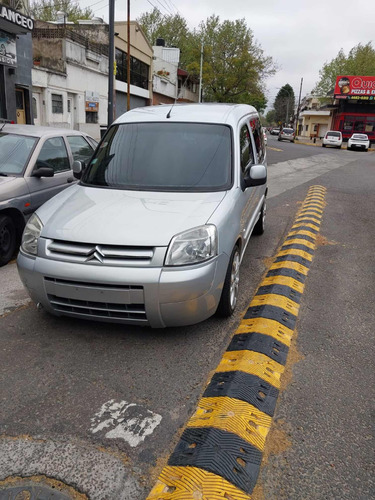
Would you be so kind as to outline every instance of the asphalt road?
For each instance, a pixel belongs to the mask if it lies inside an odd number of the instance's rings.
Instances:
[[[279,401],[265,461],[254,498],[262,499],[371,499],[373,449],[370,420],[374,397],[373,330],[375,319],[373,305],[374,271],[373,244],[375,233],[375,154],[334,150],[281,142],[268,136],[269,181],[268,226],[264,235],[252,239],[241,267],[241,293],[236,316],[225,321],[214,317],[199,325],[176,329],[154,330],[52,317],[38,311],[28,299],[18,279],[14,263],[0,269],[1,296],[0,307],[0,366],[2,381],[0,389],[0,481],[13,476],[45,476],[62,481],[93,499],[144,499],[177,441],[183,426],[193,411],[211,372],[216,366],[258,284],[289,229],[310,185],[320,184],[327,188],[320,243],[311,266],[297,326],[298,336],[296,347],[289,357],[289,369]]]

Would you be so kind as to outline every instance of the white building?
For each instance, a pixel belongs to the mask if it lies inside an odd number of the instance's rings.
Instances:
[[[108,82],[108,28],[106,24],[95,21],[90,25],[81,26],[73,25],[58,25],[54,23],[44,23],[38,22],[33,34],[33,67],[32,71],[34,124],[76,129],[87,132],[96,139],[100,138],[100,129],[107,128]]]

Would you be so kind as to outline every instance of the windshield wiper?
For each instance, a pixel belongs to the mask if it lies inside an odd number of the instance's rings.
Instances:
[[[8,174],[0,172],[0,176],[4,176],[7,177],[8,175]]]

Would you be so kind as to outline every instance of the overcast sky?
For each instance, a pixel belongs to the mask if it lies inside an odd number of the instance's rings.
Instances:
[[[371,41],[375,48],[375,0],[214,0],[131,0],[131,19],[135,20],[140,14],[151,11],[154,4],[164,15],[179,13],[184,17],[191,29],[198,27],[200,21],[204,20],[212,14],[218,15],[222,21],[244,18],[248,26],[253,32],[255,38],[267,56],[271,56],[279,68],[278,72],[266,81],[265,92],[269,99],[268,107],[272,105],[279,88],[289,82],[298,98],[301,77],[303,77],[302,97],[310,92],[319,78],[319,71],[325,62],[331,61],[342,47],[347,55],[349,50],[359,43],[365,44]],[[103,17],[108,23],[108,0],[78,0],[82,7],[91,6],[96,16]],[[116,0],[116,21],[127,20],[126,0]]]

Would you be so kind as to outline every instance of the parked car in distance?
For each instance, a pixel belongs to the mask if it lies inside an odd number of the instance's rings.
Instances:
[[[119,117],[106,132],[88,166],[83,172],[81,162],[75,162],[73,169],[80,182],[56,196],[36,211],[25,228],[17,262],[20,276],[32,299],[50,313],[86,319],[158,327],[190,325],[204,320],[214,314],[229,316],[234,312],[238,297],[240,265],[252,234],[264,232],[266,211],[266,154],[258,112],[252,106],[228,104],[188,104],[171,106],[164,105],[134,109]]]
[[[271,129],[270,132],[271,135],[279,135],[280,131],[280,128],[279,127],[275,127]]]
[[[267,141],[266,127],[265,129],[263,126],[262,130],[263,132],[264,144],[267,146],[268,139]]]
[[[337,148],[341,148],[343,140],[342,139],[342,133],[339,131],[335,131],[329,130],[331,131],[327,131],[322,141],[322,147],[331,146],[333,146]]]
[[[38,207],[75,181],[72,170],[73,161],[78,160],[86,163],[91,157],[97,144],[95,140],[85,133],[57,128],[43,127],[27,125],[0,124],[0,266],[4,265],[11,260],[20,244],[22,232],[29,217]]]
[[[348,142],[347,149],[351,150],[354,149],[362,149],[366,151],[368,151],[368,150],[370,146],[370,142],[368,136],[365,134],[358,133],[354,133],[349,139]]]
[[[294,142],[295,140],[295,133],[293,129],[291,128],[282,128],[279,134],[278,141],[285,140],[289,140],[287,141]]]

